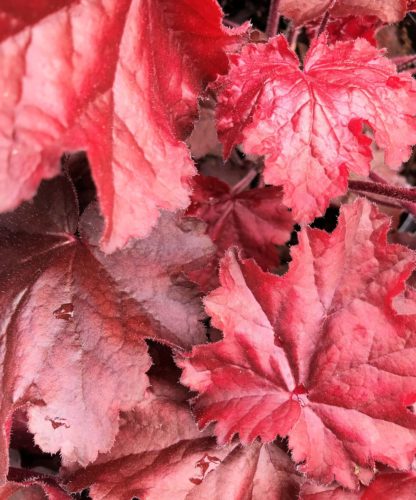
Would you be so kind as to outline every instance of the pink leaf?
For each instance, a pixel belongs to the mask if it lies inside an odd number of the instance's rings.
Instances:
[[[281,277],[265,273],[252,261],[239,261],[231,251],[223,260],[220,276],[222,286],[207,297],[205,303],[213,325],[224,331],[224,341],[194,348],[191,354],[177,360],[183,370],[182,382],[200,394],[193,403],[200,427],[216,420],[215,432],[221,442],[228,442],[236,432],[245,444],[259,436],[265,442],[273,441],[276,435],[288,436],[293,458],[303,472],[324,483],[335,481],[351,489],[357,486],[356,465],[372,467],[376,460],[401,469],[409,468],[416,451],[416,416],[406,408],[414,402],[416,374],[415,316],[399,315],[393,308],[393,298],[403,290],[415,262],[414,253],[405,247],[386,243],[388,220],[367,202],[360,200],[352,205],[343,206],[337,229],[331,234],[318,230],[307,229],[300,233],[300,242],[292,251],[293,260],[286,275]]]
[[[342,17],[352,15],[369,16],[376,16],[384,22],[389,23],[400,21],[411,7],[407,5],[407,0],[337,0],[331,10],[331,15],[335,17]],[[280,12],[285,16],[291,18],[299,25],[323,15],[331,5],[332,0],[281,0],[279,7]]]
[[[42,178],[52,177],[59,172],[59,160],[63,152],[83,149],[87,152],[105,221],[103,244],[107,252],[123,246],[130,237],[146,237],[156,222],[160,209],[173,211],[188,206],[189,190],[186,180],[196,172],[187,148],[182,141],[190,131],[197,112],[197,97],[205,84],[227,70],[226,51],[236,48],[246,27],[233,31],[222,27],[222,12],[215,0],[145,0],[73,1],[5,0],[0,7],[0,17],[3,29],[0,35],[0,54],[2,101],[0,112],[0,157],[1,211],[13,209],[22,201],[33,196]]]
[[[7,470],[7,422],[12,412],[21,406],[28,405],[29,428],[42,450],[53,453],[59,450],[65,462],[76,461],[84,465],[95,459],[98,452],[109,450],[118,430],[119,411],[133,408],[143,397],[148,384],[146,373],[151,364],[144,338],[152,338],[179,347],[187,347],[205,340],[204,330],[199,321],[203,316],[197,291],[183,278],[183,273],[210,256],[211,244],[200,226],[192,221],[181,222],[176,216],[164,214],[147,239],[132,241],[125,250],[106,255],[94,244],[99,239],[102,222],[93,206],[84,213],[79,227],[82,237],[75,235],[78,222],[77,205],[72,185],[66,178],[59,177],[42,185],[35,199],[22,205],[14,212],[0,216],[0,305],[1,309],[0,376],[2,391],[0,411],[1,440],[0,469],[3,477]]]
[[[296,54],[290,50],[284,37],[278,36],[265,45],[248,45],[240,55],[231,56],[231,69],[228,75],[220,78],[217,84],[219,103],[217,113],[219,134],[227,155],[235,144],[242,143],[247,153],[265,155],[265,183],[284,186],[284,203],[293,209],[293,218],[299,222],[308,222],[325,211],[331,198],[346,192],[349,170],[363,176],[368,174],[371,160],[370,139],[361,132],[364,123],[372,127],[376,143],[384,150],[386,162],[390,167],[398,167],[410,155],[410,146],[416,143],[416,89],[415,84],[409,75],[397,74],[394,64],[363,39],[327,46],[324,36],[314,42],[306,58],[302,72]]]
[[[93,500],[129,500],[135,496],[143,500],[208,500],[244,498],[248,500],[260,500],[291,499],[297,497],[301,481],[287,455],[275,445],[261,445],[258,441],[247,448],[235,443],[225,447],[219,447],[207,431],[201,434],[197,429],[185,401],[187,394],[171,384],[153,379],[152,388],[147,398],[130,413],[123,415],[121,427],[114,446],[110,452],[100,456],[95,463],[83,470],[70,474],[69,488],[75,492],[89,486]]]

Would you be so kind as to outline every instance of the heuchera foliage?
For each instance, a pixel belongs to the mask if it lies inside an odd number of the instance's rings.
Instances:
[[[0,500],[91,498],[95,500],[415,500],[416,494],[416,309],[414,236],[415,192],[398,174],[416,142],[416,87],[412,75],[413,53],[391,60],[379,44],[377,32],[416,8],[414,0],[272,0],[265,36],[247,24],[227,27],[217,0],[1,0],[0,13]],[[42,470],[26,455],[42,457]],[[210,161],[217,166],[204,175]]]
[[[264,178],[267,183],[284,186],[284,201],[293,211],[294,219],[299,222],[309,222],[324,212],[332,198],[346,192],[349,171],[362,175],[368,175],[371,159],[370,140],[362,131],[364,124],[368,124],[374,131],[375,142],[385,151],[385,162],[392,167],[399,167],[410,155],[410,146],[416,142],[416,122],[413,117],[416,112],[416,85],[408,74],[397,75],[394,65],[364,39],[328,46],[325,35],[314,41],[305,59],[303,71],[299,68],[299,60],[282,35],[263,45],[251,44],[244,48],[241,55],[232,55],[230,72],[216,83],[219,92],[217,113],[219,134],[227,156],[235,144],[242,143],[247,152],[265,156]]]

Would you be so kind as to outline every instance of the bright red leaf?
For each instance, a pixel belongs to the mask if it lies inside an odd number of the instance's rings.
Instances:
[[[343,207],[336,230],[331,234],[315,229],[301,231],[299,245],[292,249],[293,260],[286,275],[281,277],[263,272],[252,260],[238,261],[231,251],[223,260],[220,276],[222,287],[211,293],[205,301],[213,326],[224,331],[224,340],[208,345],[195,347],[191,353],[177,361],[183,369],[182,382],[200,394],[193,403],[200,427],[216,420],[215,432],[221,442],[228,442],[236,432],[244,444],[260,436],[264,443],[271,441],[278,435],[288,436],[293,459],[300,464],[300,469],[321,482],[330,483],[335,480],[351,489],[357,486],[356,465],[372,467],[376,460],[401,469],[409,468],[416,451],[416,416],[406,407],[415,401],[416,367],[416,317],[400,315],[393,308],[393,298],[403,290],[405,281],[414,267],[415,254],[406,247],[387,244],[388,219],[367,202],[361,200]]]
[[[217,276],[217,268],[218,260],[230,246],[238,246],[246,257],[253,257],[264,270],[275,269],[279,264],[279,260],[276,245],[281,245],[288,241],[294,224],[290,213],[287,208],[282,205],[282,193],[280,188],[270,187],[240,191],[238,184],[234,188],[214,177],[198,176],[193,179],[193,188],[192,203],[188,209],[187,214],[200,218],[207,223],[207,233],[216,245],[218,249],[214,264],[208,269],[204,268],[196,272],[199,276],[203,273],[202,282],[207,283]]]
[[[375,142],[385,151],[386,163],[391,167],[398,167],[410,155],[410,146],[416,142],[416,85],[409,75],[397,74],[394,64],[363,39],[327,46],[324,36],[314,42],[305,60],[303,72],[299,67],[299,61],[295,53],[289,49],[286,39],[279,35],[266,44],[246,46],[241,55],[231,55],[231,69],[228,75],[220,78],[217,85],[219,103],[217,113],[219,134],[227,156],[235,144],[242,143],[247,153],[265,155],[265,183],[284,186],[284,203],[293,209],[293,218],[299,222],[308,222],[325,211],[330,199],[346,191],[349,170],[362,175],[368,175],[371,157],[370,139],[362,133],[363,124],[368,124],[374,131]]]
[[[151,364],[144,338],[153,338],[175,346],[184,347],[205,341],[204,330],[199,321],[203,317],[197,292],[184,279],[183,274],[211,254],[211,243],[200,224],[190,220],[183,223],[174,216],[165,214],[147,239],[134,241],[124,250],[108,255],[101,252],[96,244],[99,239],[102,221],[94,207],[86,210],[79,225],[76,198],[71,184],[65,177],[59,177],[43,184],[33,202],[26,202],[13,213],[0,215],[0,307],[1,311],[0,376],[2,391],[0,411],[1,440],[0,471],[3,478],[7,471],[7,422],[13,411],[23,405],[28,405],[29,428],[42,450],[52,453],[60,451],[65,462],[74,461],[85,464],[95,459],[99,451],[106,451],[111,447],[118,429],[119,411],[131,409],[141,400],[148,385],[146,373]],[[76,237],[77,227],[82,236]]]
[[[99,457],[95,464],[73,474],[68,487],[75,492],[89,486],[93,500],[130,500],[133,496],[145,500],[211,500],[243,498],[249,500],[291,500],[297,497],[301,481],[287,455],[275,445],[262,445],[257,442],[246,448],[236,443],[221,448],[206,430],[203,434],[198,430],[186,403],[187,392],[165,381],[152,379],[152,388],[147,397],[134,411],[123,415],[120,430],[112,451]]]
[[[407,10],[411,8],[407,0],[337,0],[331,10],[331,15],[335,17],[342,17],[351,15],[376,16],[380,18],[383,22],[390,23],[400,21],[406,14]],[[281,0],[279,4],[279,10],[283,15],[292,19],[299,25],[323,15],[331,5],[332,0]]]
[[[146,237],[155,224],[160,209],[173,210],[186,207],[189,202],[189,189],[186,180],[196,172],[187,148],[181,140],[190,132],[197,110],[197,98],[203,86],[227,69],[226,51],[236,47],[246,27],[234,31],[222,27],[222,13],[216,0],[136,0],[82,1],[2,0],[0,8],[0,63],[1,69],[0,84],[2,99],[0,109],[0,183],[2,187],[0,211],[13,209],[22,201],[33,196],[42,178],[54,177],[59,171],[59,160],[63,152],[82,149],[87,152],[105,221],[103,243],[107,252],[123,246],[130,237]]]

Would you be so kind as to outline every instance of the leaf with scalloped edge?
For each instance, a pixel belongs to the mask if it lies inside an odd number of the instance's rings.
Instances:
[[[223,331],[224,339],[216,343],[194,347],[191,353],[178,358],[178,364],[184,370],[181,381],[199,394],[192,403],[201,428],[215,420],[215,433],[223,444],[237,433],[245,444],[259,436],[263,442],[272,442],[277,435],[288,436],[292,457],[310,477],[327,484],[335,480],[353,490],[357,485],[356,466],[373,467],[376,460],[402,470],[410,467],[416,450],[416,417],[407,407],[415,402],[416,366],[416,320],[411,308],[404,305],[399,315],[394,308],[394,298],[404,290],[405,282],[415,265],[415,254],[407,248],[387,243],[388,219],[367,201],[359,200],[353,204],[343,206],[336,230],[331,234],[315,229],[305,229],[300,234],[299,245],[292,249],[292,260],[288,273],[281,277],[263,272],[253,261],[237,259],[232,251],[223,260],[220,274],[221,286],[205,299],[207,312],[211,315],[213,326]]]
[[[14,212],[0,215],[0,322],[2,335],[0,339],[0,378],[2,386],[2,397],[0,401],[0,474],[3,479],[7,471],[8,430],[10,417],[14,410],[22,406],[28,407],[28,426],[41,450],[51,453],[60,452],[65,463],[75,461],[85,465],[95,459],[98,453],[110,449],[118,430],[119,412],[128,410],[141,401],[148,386],[147,371],[151,364],[144,338],[151,338],[178,348],[185,348],[206,341],[205,332],[200,320],[204,317],[198,292],[184,277],[188,270],[203,263],[212,253],[211,243],[200,222],[189,220],[183,222],[178,216],[164,214],[147,239],[132,240],[128,247],[107,256],[97,247],[102,223],[95,205],[86,209],[79,223],[76,199],[71,182],[62,176],[42,184],[34,200],[23,204]]]
[[[53,2],[34,0],[2,0],[0,7],[0,85],[2,96],[0,107],[0,211],[13,210],[20,202],[33,196],[42,178],[50,178],[58,173],[60,156],[67,151],[85,150],[89,158],[105,224],[102,243],[107,252],[123,246],[132,237],[146,237],[156,223],[161,209],[171,211],[188,206],[190,192],[187,180],[196,173],[189,151],[182,141],[190,131],[197,114],[197,98],[205,85],[227,70],[227,52],[238,48],[247,25],[233,31],[222,25],[222,12],[215,0],[61,0]]]
[[[275,445],[263,445],[257,442],[248,447],[243,447],[236,442],[224,447],[219,446],[208,430],[202,433],[198,430],[186,402],[187,390],[164,380],[152,378],[152,387],[145,400],[132,411],[123,415],[120,430],[113,448],[109,453],[99,456],[96,462],[85,469],[68,472],[68,488],[73,492],[88,487],[94,500],[130,500],[133,496],[145,500],[214,500],[243,498],[249,500],[291,500],[297,497],[302,481],[286,453]]]
[[[218,93],[217,123],[220,138],[227,156],[234,145],[241,143],[246,152],[265,156],[264,178],[266,183],[284,187],[283,202],[293,210],[293,218],[299,223],[311,221],[315,217],[323,214],[332,198],[346,192],[349,171],[362,175],[368,175],[371,161],[371,139],[362,132],[363,124],[373,128],[375,142],[384,150],[386,164],[395,169],[410,156],[410,147],[416,143],[416,84],[408,74],[397,74],[395,65],[367,41],[360,39],[327,46],[325,35],[314,41],[305,59],[303,71],[299,67],[298,57],[289,47],[283,35],[270,40],[267,44],[246,46],[241,54],[230,56],[231,71],[214,83]]]

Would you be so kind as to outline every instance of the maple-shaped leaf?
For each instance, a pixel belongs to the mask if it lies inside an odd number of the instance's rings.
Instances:
[[[28,406],[28,426],[41,450],[53,453],[60,450],[64,461],[76,461],[85,464],[95,459],[99,451],[106,451],[111,447],[118,429],[119,410],[129,410],[141,400],[148,385],[146,373],[151,364],[144,338],[153,338],[177,347],[185,347],[205,341],[205,334],[199,320],[203,318],[199,296],[182,275],[210,254],[212,245],[200,222],[188,220],[183,223],[173,215],[164,215],[146,240],[133,240],[126,249],[106,256],[95,244],[99,239],[102,222],[95,207],[86,210],[78,227],[81,238],[76,235],[78,216],[75,194],[69,180],[63,176],[42,184],[34,200],[23,204],[14,213],[0,215],[0,321],[2,334],[0,344],[0,378],[2,386],[0,409],[1,443],[0,472],[3,477],[7,469],[7,434],[11,412],[24,405]]]
[[[227,156],[235,144],[242,143],[247,153],[265,155],[265,183],[284,186],[284,203],[293,209],[293,218],[299,222],[308,222],[325,211],[331,198],[346,192],[349,170],[361,175],[368,175],[371,157],[370,139],[362,133],[363,123],[372,127],[376,143],[384,150],[386,162],[390,167],[398,167],[409,156],[410,148],[416,141],[416,85],[409,75],[397,74],[395,66],[376,49],[363,39],[328,46],[324,35],[314,42],[306,57],[303,71],[299,67],[299,61],[283,36],[277,36],[265,45],[247,45],[240,55],[230,56],[231,68],[228,75],[220,78],[217,84],[219,102],[217,112],[219,134]]]
[[[208,274],[206,269],[202,268],[196,271],[200,277],[201,273],[207,276],[201,281],[206,284],[214,275],[216,279],[218,260],[230,246],[238,246],[246,257],[254,257],[260,266],[266,270],[276,268],[279,264],[279,260],[276,245],[281,245],[288,241],[294,224],[290,212],[282,203],[282,190],[274,186],[243,191],[239,190],[239,184],[232,188],[227,184],[214,177],[198,176],[193,179],[193,189],[192,202],[187,211],[187,215],[192,215],[202,219],[207,223],[207,233],[216,245],[218,250],[213,264],[208,271],[214,271]]]
[[[331,235],[315,228],[301,231],[299,245],[293,248],[289,271],[282,277],[263,272],[252,260],[239,261],[231,250],[223,260],[220,275],[222,286],[207,297],[205,303],[213,325],[224,332],[224,340],[197,348],[177,361],[183,369],[182,382],[200,394],[193,403],[200,427],[216,420],[215,432],[221,442],[228,442],[236,432],[245,444],[259,436],[266,443],[278,436],[288,436],[293,458],[302,471],[324,483],[335,481],[350,488],[357,486],[356,465],[372,467],[375,460],[400,469],[409,468],[416,451],[416,416],[406,408],[415,401],[416,367],[416,321],[414,316],[398,315],[393,306],[393,298],[402,291],[414,265],[416,255],[404,246],[387,244],[388,219],[363,199],[342,208],[337,228]]]
[[[338,17],[342,17],[352,15],[369,16],[376,16],[384,22],[389,23],[400,21],[406,14],[410,7],[407,0],[337,0],[330,10],[331,16]],[[297,24],[301,24],[321,16],[331,7],[332,0],[281,0],[279,4],[279,11],[286,17],[290,18]]]
[[[290,212],[281,203],[282,194],[281,189],[273,187],[260,188],[243,191],[238,190],[238,184],[235,189],[215,177],[198,176],[193,179],[193,188],[192,203],[186,214],[200,218],[207,223],[207,233],[219,248],[223,251],[234,245],[238,246],[246,256],[254,257],[259,264],[265,269],[275,267],[279,261],[275,245],[282,245],[289,239],[294,224]]]
[[[156,222],[160,209],[173,210],[186,207],[189,202],[189,187],[186,180],[196,172],[187,147],[181,140],[190,132],[197,110],[197,97],[205,84],[227,69],[226,51],[235,49],[247,27],[231,30],[222,26],[222,12],[215,0],[91,0],[27,1],[4,0],[0,7],[0,55],[2,100],[0,107],[0,159],[1,211],[10,210],[34,194],[42,178],[48,178],[58,173],[60,157],[64,151],[83,150],[87,152],[105,221],[103,243],[107,252],[123,246],[130,237],[146,237]]]
[[[133,496],[145,500],[236,500],[243,497],[248,500],[290,500],[297,497],[301,482],[288,456],[276,445],[262,445],[258,441],[247,448],[235,443],[221,448],[207,430],[202,434],[197,428],[186,402],[189,393],[179,386],[163,380],[152,378],[152,387],[145,400],[132,411],[122,415],[122,423],[113,448],[109,453],[99,456],[96,462],[88,467],[69,474],[68,488],[74,492],[89,486],[93,500],[130,500]]]

